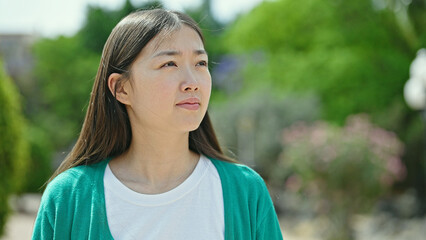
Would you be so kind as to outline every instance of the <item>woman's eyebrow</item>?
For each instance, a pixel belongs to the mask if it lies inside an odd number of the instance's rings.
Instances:
[[[206,51],[203,49],[199,49],[201,50],[195,50],[194,53],[196,55],[204,55],[202,54],[207,55],[208,55]]]
[[[153,58],[161,56],[171,56],[182,55],[182,53],[181,51],[169,50],[164,50],[166,51],[161,51],[154,55]],[[203,54],[207,55],[207,52],[203,49],[199,49],[201,50],[195,50],[193,51],[194,55],[203,55]]]

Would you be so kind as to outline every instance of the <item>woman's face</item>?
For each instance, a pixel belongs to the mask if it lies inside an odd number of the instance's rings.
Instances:
[[[166,37],[160,33],[147,44],[131,66],[131,79],[124,84],[127,89],[128,101],[127,108],[132,126],[138,126],[152,130],[159,130],[187,132],[197,129],[206,113],[209,101],[211,89],[211,77],[208,68],[208,57],[203,44],[197,32],[184,24],[180,29],[176,30]]]

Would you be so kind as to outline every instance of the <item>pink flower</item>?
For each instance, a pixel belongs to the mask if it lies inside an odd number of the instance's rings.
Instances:
[[[287,180],[285,183],[286,188],[290,190],[291,191],[296,192],[300,190],[302,186],[302,182],[299,176],[295,175],[291,175]]]

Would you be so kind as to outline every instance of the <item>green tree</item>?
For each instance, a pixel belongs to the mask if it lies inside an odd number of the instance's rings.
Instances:
[[[87,17],[85,23],[82,28],[79,32],[84,47],[95,52],[99,53],[101,52],[106,41],[114,26],[124,17],[130,13],[135,11],[138,9],[146,9],[162,7],[161,2],[157,1],[150,1],[143,4],[137,7],[132,4],[130,0],[126,0],[122,8],[118,10],[108,10],[104,8],[96,6],[89,6],[87,12]]]
[[[92,53],[83,47],[78,37],[60,37],[56,39],[44,39],[36,43],[34,47],[35,58],[36,58],[35,74],[41,87],[43,105],[38,115],[34,117],[33,122],[43,127],[47,132],[55,147],[63,147],[68,145],[77,135],[84,116],[84,107],[87,103],[90,96],[90,89],[93,83],[100,57],[99,54]]]
[[[426,16],[425,12],[426,6],[426,2],[422,0],[412,0],[412,3],[408,6],[408,10],[410,18],[412,21],[413,27],[419,38],[419,42],[420,46],[418,47],[425,47],[426,39]]]
[[[230,51],[236,52],[260,50],[266,53],[267,59],[263,64],[258,64],[248,67],[245,76],[245,84],[249,89],[269,82],[275,87],[289,91],[300,91],[313,90],[319,93],[323,104],[323,118],[329,120],[342,123],[349,114],[361,112],[374,113],[381,112],[395,101],[402,101],[401,90],[407,77],[408,67],[413,54],[401,34],[396,30],[393,15],[386,11],[377,11],[372,8],[369,0],[346,2],[330,0],[322,1],[318,0],[296,1],[282,0],[273,2],[265,2],[248,14],[237,21],[228,31],[225,40]]]
[[[25,137],[25,122],[21,110],[21,103],[18,91],[10,79],[6,74],[3,67],[3,64],[0,60],[0,147],[0,180],[1,184],[0,193],[0,237],[3,233],[7,217],[10,211],[8,203],[9,196],[13,193],[19,192],[19,189],[24,181],[27,167],[28,157],[28,146]]]

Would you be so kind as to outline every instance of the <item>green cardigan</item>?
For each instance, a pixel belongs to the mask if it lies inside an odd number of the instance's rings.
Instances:
[[[68,239],[113,239],[108,226],[103,182],[104,172],[109,159],[96,164],[74,167],[58,175],[47,187],[44,193],[35,223],[32,239],[36,240],[57,239],[63,240]],[[211,159],[218,171],[221,180],[224,204],[225,228],[225,240],[242,240],[259,239],[270,240],[283,239],[274,207],[263,179],[254,171],[247,166]]]

